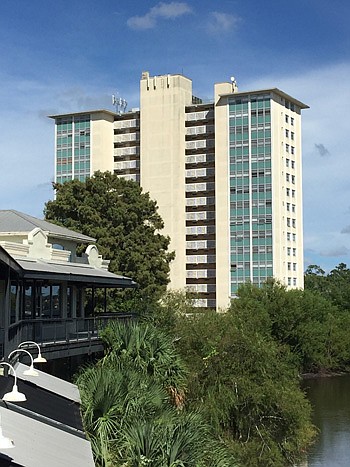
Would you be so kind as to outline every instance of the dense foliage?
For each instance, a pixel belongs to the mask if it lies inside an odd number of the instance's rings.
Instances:
[[[282,306],[282,315],[289,293],[283,287],[273,283],[260,290],[253,286],[245,286],[240,290],[239,298],[233,301],[230,310],[224,314],[218,314],[214,312],[197,312],[191,308],[185,296],[182,296],[182,305],[172,309],[171,302],[178,303],[180,297],[173,293],[164,301],[159,313],[155,313],[155,320],[158,326],[167,327],[169,331],[178,336],[177,347],[185,361],[189,370],[187,404],[193,410],[200,409],[205,413],[209,423],[234,451],[236,459],[244,466],[281,466],[292,465],[304,457],[305,451],[314,438],[315,432],[311,422],[311,408],[300,388],[298,374],[300,358],[288,344],[274,334],[272,320],[267,305],[271,304],[277,311],[281,297],[285,297],[285,302]],[[271,294],[263,303],[262,298],[264,294]],[[173,313],[175,309],[183,311]]]
[[[103,332],[107,353],[94,370],[90,369],[80,377],[79,383],[83,394],[84,421],[101,466],[114,465],[153,465],[234,466],[236,461],[241,466],[257,467],[297,465],[304,457],[315,436],[315,430],[311,422],[311,408],[300,387],[300,373],[305,372],[331,371],[348,368],[350,360],[349,332],[350,326],[350,314],[314,290],[290,290],[275,281],[270,281],[260,288],[248,283],[239,289],[238,296],[224,314],[194,309],[185,293],[168,292],[147,316],[146,321],[139,320],[138,324],[115,324]],[[92,388],[84,389],[90,373],[101,371]],[[99,380],[106,371],[110,380],[104,384]],[[199,441],[204,437],[208,440],[203,446]],[[108,455],[113,458],[110,465]]]
[[[106,356],[94,366],[84,369],[77,379],[81,395],[84,426],[92,444],[96,465],[100,467],[113,467],[118,465],[126,467],[150,466],[155,467],[234,467],[235,463],[225,447],[215,436],[199,411],[189,411],[183,408],[182,399],[173,396],[184,394],[184,380],[186,373],[171,338],[149,324],[122,324],[118,323],[105,330],[103,337],[106,343]]]
[[[169,263],[174,257],[173,253],[168,252],[169,238],[158,233],[163,227],[163,222],[157,211],[157,206],[136,182],[124,180],[109,172],[97,172],[84,182],[74,180],[61,184],[53,184],[56,191],[56,200],[46,202],[45,211],[45,219],[97,239],[97,245],[100,252],[105,258],[111,260],[109,271],[130,277],[139,284],[137,291],[125,291],[118,295],[120,299],[117,305],[125,307],[133,299],[144,302],[151,300],[157,300],[165,290],[169,280]]]
[[[311,265],[306,269],[305,276],[305,289],[313,291],[329,300],[341,310],[346,311],[350,311],[350,270],[345,263],[341,263],[327,274],[323,269],[316,265]]]

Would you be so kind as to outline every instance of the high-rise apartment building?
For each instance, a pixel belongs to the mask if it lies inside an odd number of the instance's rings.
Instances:
[[[124,178],[135,180],[157,201],[160,213],[165,223],[165,233],[171,237],[171,247],[177,254],[171,269],[171,287],[175,289],[187,288],[196,292],[198,305],[218,308],[227,306],[230,297],[234,296],[240,284],[249,281],[260,286],[268,277],[274,277],[289,287],[303,287],[302,175],[301,160],[301,110],[309,107],[276,88],[245,92],[239,92],[234,81],[215,84],[213,102],[203,102],[192,95],[192,81],[182,75],[151,76],[144,71],[140,83],[140,108],[120,114],[105,110],[99,110],[52,116],[56,122],[55,159],[55,181],[62,182],[76,178],[83,180],[97,170],[113,172]]]

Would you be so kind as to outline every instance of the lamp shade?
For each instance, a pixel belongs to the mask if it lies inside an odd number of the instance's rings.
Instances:
[[[35,370],[33,366],[29,366],[31,367],[27,370],[24,370],[23,373],[23,375],[30,376],[39,376],[39,373],[36,371]]]
[[[47,362],[46,358],[42,356],[40,352],[39,351],[39,355],[35,358],[34,359],[34,363],[45,363]]]
[[[23,341],[25,342],[21,342],[18,346],[18,348],[20,348],[24,346],[29,346],[27,347],[33,346],[33,345],[37,347],[38,351],[38,355],[35,359],[34,357],[34,363],[45,363],[47,362],[46,358],[42,356],[39,344],[33,341]]]
[[[3,397],[2,399],[7,402],[23,402],[27,400],[25,394],[19,392],[17,384],[14,384],[11,392],[6,393]]]

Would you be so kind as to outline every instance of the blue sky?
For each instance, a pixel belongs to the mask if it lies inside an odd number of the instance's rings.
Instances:
[[[0,209],[16,209],[41,218],[45,201],[51,198],[54,161],[54,124],[46,115],[99,108],[112,109],[111,94],[117,93],[128,101],[129,108],[139,106],[139,79],[143,70],[151,74],[182,73],[193,80],[194,95],[204,98],[213,98],[213,82],[224,81],[235,75],[240,91],[276,86],[311,106],[303,115],[304,235],[305,265],[316,263],[328,271],[341,262],[350,263],[350,154],[348,141],[350,130],[348,111],[350,100],[350,2],[346,0],[265,0],[175,1],[118,0],[0,0]]]

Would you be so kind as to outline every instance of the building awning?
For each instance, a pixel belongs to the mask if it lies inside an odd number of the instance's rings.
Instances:
[[[23,364],[17,361],[14,365],[17,375],[18,379],[29,382],[33,385],[52,393],[79,404],[81,403],[78,387],[74,384],[52,375],[44,372],[36,368],[35,370],[38,374],[38,376],[34,378],[31,376],[25,376],[24,371],[28,369],[28,366]],[[28,350],[28,346],[24,349]]]
[[[22,270],[21,275],[24,279],[34,279],[62,281],[66,281],[70,283],[83,283],[86,287],[93,286],[116,288],[134,288],[138,285],[130,278],[115,274],[103,269],[93,267],[89,265],[77,263],[62,263],[25,258],[15,258]]]
[[[31,417],[17,411],[13,403],[6,406],[0,406],[1,423],[3,435],[10,438],[14,441],[15,445],[14,449],[5,450],[0,453],[0,465],[4,465],[4,461],[8,461],[8,465],[17,465],[29,467],[60,467],[64,466],[85,467],[94,467],[94,463],[90,444],[88,440],[50,425]]]
[[[26,396],[27,400],[22,403],[0,402],[0,412],[3,435],[13,440],[15,444],[14,449],[0,451],[0,466],[53,467],[69,466],[80,467],[93,467],[94,463],[91,446],[84,433],[80,411],[79,396],[78,388],[72,384],[38,370],[39,376],[32,378],[32,383],[22,372],[29,367],[17,362],[16,367],[18,390]],[[0,376],[0,397],[12,390],[14,379],[11,374],[6,377]]]

